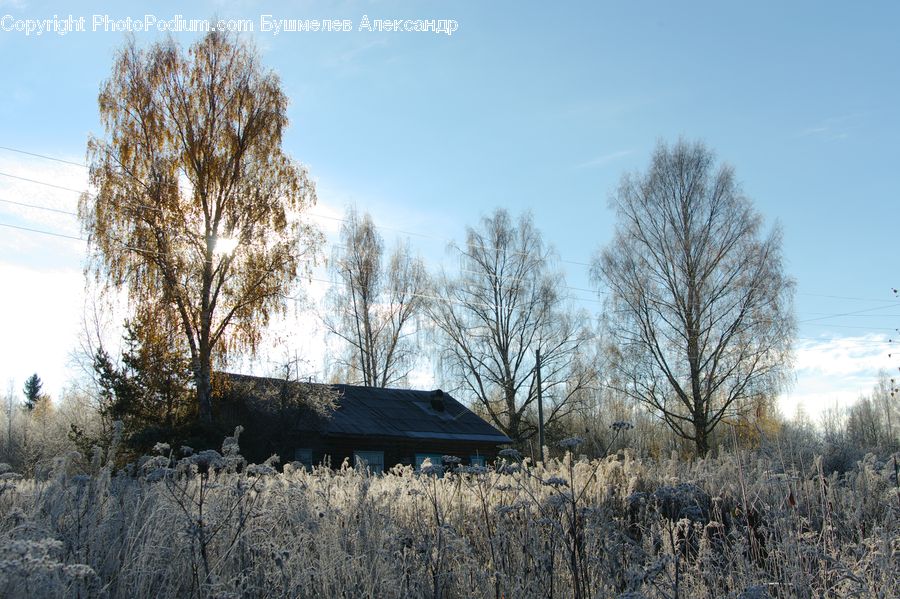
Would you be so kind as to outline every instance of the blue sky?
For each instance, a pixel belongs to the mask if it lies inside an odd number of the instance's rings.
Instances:
[[[797,280],[797,383],[782,403],[787,412],[801,400],[812,413],[835,400],[845,402],[871,387],[878,369],[898,367],[887,340],[900,324],[900,306],[889,290],[898,285],[896,208],[900,183],[900,111],[900,7],[893,2],[592,2],[546,3],[460,0],[389,2],[196,2],[186,9],[167,2],[130,2],[126,11],[115,5],[0,0],[0,19],[47,19],[57,15],[131,17],[242,18],[258,23],[263,13],[279,18],[351,19],[353,32],[251,33],[265,65],[278,72],[291,102],[285,147],[309,167],[319,186],[321,222],[330,233],[348,202],[371,212],[389,240],[401,229],[433,267],[445,259],[445,245],[492,207],[532,211],[547,240],[556,247],[571,288],[590,289],[585,263],[610,237],[615,220],[606,203],[623,172],[643,169],[658,140],[702,139],[732,166],[766,221],[783,227],[786,267]],[[82,162],[87,135],[100,133],[95,97],[124,34],[95,32],[34,36],[0,30],[0,146]],[[11,379],[17,391],[30,373],[39,371],[55,396],[65,383],[67,354],[75,345],[82,315],[83,243],[0,226],[0,331],[0,387]],[[72,216],[9,204],[9,200],[74,211],[77,194],[0,175],[0,223],[79,236]],[[0,149],[0,172],[81,189],[86,177],[83,168]],[[455,34],[357,31],[364,14],[370,19],[454,19],[460,24]],[[575,290],[573,302],[595,313],[602,307],[594,293]],[[286,344],[315,355],[317,345],[305,338],[321,332],[294,335]],[[163,34],[136,33],[138,43],[149,43]],[[176,38],[188,45],[194,35],[180,33]]]

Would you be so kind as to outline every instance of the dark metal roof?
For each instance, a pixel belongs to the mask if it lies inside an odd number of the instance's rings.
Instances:
[[[325,421],[322,432],[329,436],[377,436],[422,439],[434,439],[501,444],[511,443],[510,439],[447,393],[438,391],[424,391],[344,385],[326,385],[303,383],[289,383],[293,385],[307,385],[313,388],[327,387],[337,393],[337,407]],[[228,374],[230,379],[259,384],[284,384],[279,380]]]

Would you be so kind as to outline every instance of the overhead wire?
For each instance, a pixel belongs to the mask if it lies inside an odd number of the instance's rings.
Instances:
[[[21,154],[40,158],[85,168],[88,168],[88,165],[84,163],[80,163],[47,155],[10,147],[6,146],[0,146],[0,149]]]
[[[74,162],[42,154],[5,146],[0,146],[0,149],[68,164],[85,168],[88,168],[86,164]],[[454,240],[439,237],[427,234],[389,227],[382,225],[376,225],[376,228],[392,231],[406,235],[429,239],[433,239],[445,243],[454,243]],[[26,178],[15,175],[0,172],[0,175],[27,181],[60,189],[77,193],[86,193],[90,194],[86,191],[63,187],[54,184]],[[310,216],[341,222],[349,222],[344,218],[310,212]],[[564,259],[560,259],[559,262],[589,267],[589,263]],[[493,247],[480,245],[480,249],[487,249],[489,250],[498,249]],[[522,252],[513,252],[517,254]]]
[[[53,232],[35,229],[6,223],[0,223],[0,226],[35,233],[80,241],[86,241],[84,238]]]
[[[84,190],[80,190],[42,181],[15,175],[4,172],[0,172],[0,176],[4,176],[10,178],[24,181],[49,187],[81,194],[84,193],[88,193]]]
[[[0,149],[80,167],[89,168],[86,164],[67,160],[43,154],[6,146],[0,146]],[[878,301],[900,303],[897,299],[891,300],[887,299],[871,298],[802,292],[797,292],[800,295],[859,301]],[[422,233],[380,225],[375,225],[377,229],[387,230],[407,235],[436,240],[446,243],[455,243],[452,240]],[[85,190],[79,190],[3,172],[0,175],[33,183],[81,194],[86,192],[90,198],[90,194]],[[341,222],[349,222],[345,218],[317,213],[310,211],[308,216]],[[584,262],[559,258],[559,262],[589,267],[592,265]],[[597,291],[582,288],[566,287],[571,290],[593,293]],[[491,250],[495,248],[489,246],[477,246],[483,249]]]
[[[78,216],[77,213],[65,210],[58,209],[50,207],[21,202],[14,201],[0,198],[0,202],[19,206],[48,211],[69,215],[74,216]]]
[[[876,328],[883,330],[896,330],[883,327],[864,327],[823,323],[818,321],[842,317],[860,315],[866,312],[877,311],[879,307],[836,314],[829,314],[798,321],[809,326],[825,326],[837,328],[851,328],[869,330]],[[898,303],[896,299],[873,298],[806,292],[798,292],[798,295],[842,300],[884,302],[890,307]],[[89,168],[86,164],[1,145],[0,149],[83,168]],[[0,223],[2,227],[76,241],[86,241],[84,238],[5,223]],[[2,176],[69,192],[91,195],[85,190],[79,190],[55,184],[1,172]],[[18,206],[75,216],[77,213],[60,209],[4,199],[0,199],[0,202]],[[384,226],[375,227],[414,237],[439,240],[452,245],[452,240],[443,239],[430,235]],[[856,347],[882,346],[886,344],[893,344],[892,339],[886,341],[850,340],[850,344]],[[849,341],[841,338],[824,339],[820,338],[796,337],[796,341],[820,342],[825,341],[840,341],[845,344]],[[348,219],[310,212],[309,216],[346,223]],[[559,259],[561,263],[590,267],[589,263],[578,261]],[[414,294],[428,300],[451,301],[447,298]],[[574,287],[565,287],[570,290],[592,293],[601,291]],[[603,300],[576,297],[572,296],[570,300],[600,302]],[[335,282],[322,279],[310,279],[330,284]],[[870,315],[874,316],[895,316],[893,315]],[[482,246],[482,249],[496,249]]]
[[[0,222],[0,226],[23,231],[78,241],[88,241],[81,237]],[[842,328],[873,331],[878,330],[892,331],[897,329],[890,327],[870,327],[821,323],[817,319],[798,320],[798,323],[809,323],[817,321],[813,326],[836,328]],[[457,305],[466,305],[466,302],[455,301],[448,298],[428,294],[412,293],[411,296],[434,301],[439,301]],[[314,277],[307,279],[312,282],[334,285],[348,286],[347,283]],[[821,318],[848,316],[861,312],[888,308],[893,306],[881,306],[852,313],[842,313],[829,315]],[[598,299],[569,296],[564,299],[580,301],[603,302]],[[298,301],[306,298],[300,295],[282,295],[286,299]],[[145,249],[135,248],[122,244],[123,248],[149,253]],[[820,338],[811,338],[797,337],[796,340],[820,341]],[[888,341],[873,341],[862,341],[860,343],[883,344]],[[874,316],[886,316],[890,317],[898,315],[870,315]]]
[[[802,292],[797,293],[801,295],[858,301],[871,301],[884,302],[884,306],[873,307],[855,311],[822,315],[798,321],[798,324],[806,324],[814,322],[875,311],[900,304],[900,299],[882,299]],[[75,193],[91,195],[88,191],[76,189],[52,183],[5,172],[0,172],[1,176]],[[0,149],[21,154],[80,167],[87,168],[86,164],[8,146],[0,146]],[[78,213],[45,206],[3,199],[0,199],[4,203],[74,216]],[[75,240],[85,241],[84,238],[4,223],[0,223],[3,226],[20,230]],[[430,235],[376,224],[376,228],[424,238],[428,238],[451,243],[453,241]],[[337,217],[313,212],[308,212],[309,216],[342,222],[348,222],[346,218]],[[604,294],[603,290],[595,290],[577,287],[563,286],[567,290]],[[578,297],[570,295],[566,298],[576,301],[602,303],[600,299]],[[588,263],[570,260],[559,259],[563,263],[590,266]],[[489,250],[496,249],[489,246],[477,246],[483,249]],[[851,328],[848,324],[841,328]]]

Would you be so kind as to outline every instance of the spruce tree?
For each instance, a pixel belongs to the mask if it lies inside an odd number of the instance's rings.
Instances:
[[[43,384],[39,376],[35,373],[26,380],[23,392],[26,398],[25,402],[25,406],[29,411],[33,410],[42,397],[42,386]]]

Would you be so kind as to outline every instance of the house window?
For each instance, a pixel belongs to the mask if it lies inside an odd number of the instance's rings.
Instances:
[[[313,460],[312,449],[305,448],[295,449],[295,461],[300,462],[307,471],[311,471],[313,467]]]
[[[470,456],[469,461],[471,466],[479,466],[484,467],[486,462],[484,456],[476,455],[472,455],[474,456]]]
[[[430,459],[431,465],[438,466],[442,465],[442,454],[428,453],[415,453],[415,462],[416,470],[420,469],[425,459]]]
[[[357,468],[366,469],[373,474],[380,474],[384,472],[384,451],[354,451],[354,464]]]

